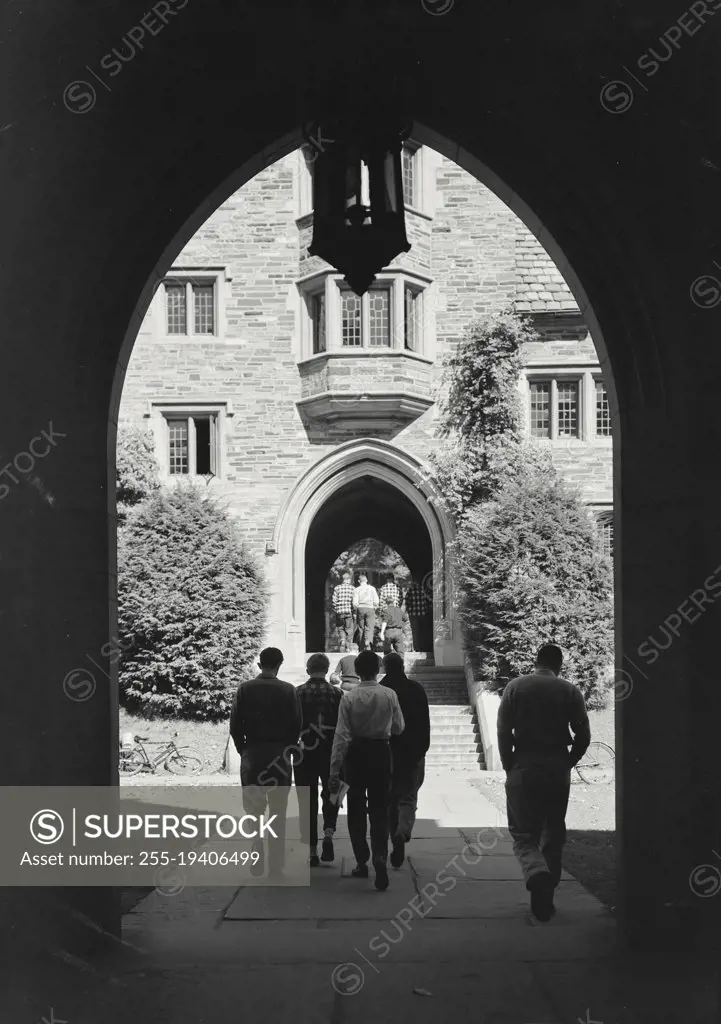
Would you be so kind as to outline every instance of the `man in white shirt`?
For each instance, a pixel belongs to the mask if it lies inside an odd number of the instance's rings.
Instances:
[[[392,770],[390,738],[403,732],[405,724],[396,692],[377,683],[381,662],[373,651],[360,652],[356,660],[356,670],[360,678],[358,686],[344,695],[340,703],[330,762],[329,791],[337,793],[341,768],[345,765],[344,776],[349,787],[347,809],[348,827],[357,867],[351,872],[354,877],[367,878],[369,856],[373,861],[376,888],[384,891],[388,886],[388,871],[389,808]],[[366,837],[368,818],[370,818],[370,851]]]
[[[355,588],[353,598],[353,608],[356,613],[358,631],[361,636],[359,645],[362,650],[372,650],[375,627],[375,617],[379,604],[379,596],[375,588],[369,585],[367,575],[362,572],[359,576],[359,586]]]

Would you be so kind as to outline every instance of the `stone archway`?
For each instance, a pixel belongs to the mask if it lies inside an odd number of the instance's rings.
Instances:
[[[422,463],[398,447],[376,439],[361,439],[343,445],[317,462],[297,483],[279,514],[269,552],[268,574],[271,582],[271,642],[285,650],[288,664],[300,665],[306,650],[306,554],[313,523],[325,507],[331,508],[334,498],[358,482],[368,479],[397,494],[399,505],[404,504],[413,520],[425,530],[429,542],[430,570],[433,574],[433,616],[434,654],[437,664],[460,664],[462,660],[460,632],[454,613],[451,570],[451,547],[454,536],[453,524],[442,509]]]

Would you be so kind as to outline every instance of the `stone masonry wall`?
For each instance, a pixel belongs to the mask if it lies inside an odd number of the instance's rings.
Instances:
[[[221,337],[166,337],[160,291],[149,310],[133,351],[123,393],[121,420],[145,424],[151,402],[229,402],[234,415],[225,422],[224,479],[212,481],[211,488],[225,497],[253,550],[262,555],[283,501],[303,472],[349,436],[342,428],[303,423],[294,403],[322,386],[324,363],[306,363],[300,369],[300,303],[296,281],[324,264],[306,257],[312,229],[308,218],[297,221],[295,175],[300,171],[296,153],[259,173],[215,212],[175,261],[178,268],[223,268],[229,279],[222,286],[225,326]],[[394,367],[393,378],[438,397],[442,383],[442,361],[475,317],[497,306],[515,304],[517,309],[547,314],[575,308],[571,294],[543,249],[495,195],[453,163],[437,156],[435,163],[436,204],[432,220],[409,212],[408,233],[414,249],[397,264],[430,275],[435,319],[435,363]],[[611,460],[609,443],[588,446],[579,441],[577,447],[553,453],[561,468],[584,486],[590,501],[610,501]],[[523,354],[528,365],[596,363],[595,351],[586,330],[568,326],[555,333],[546,315],[541,341]],[[393,442],[424,460],[434,445],[435,406],[396,435]]]

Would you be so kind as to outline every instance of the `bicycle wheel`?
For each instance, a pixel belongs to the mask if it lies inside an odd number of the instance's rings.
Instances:
[[[126,750],[121,749],[119,757],[119,774],[125,776],[135,775],[141,772],[146,766],[146,761],[140,751],[134,749]]]
[[[593,741],[581,760],[576,767],[579,775],[586,784],[607,784],[613,780],[615,767],[615,753],[612,747],[600,741]]]
[[[170,754],[164,765],[167,771],[177,775],[196,775],[202,770],[203,764],[203,759],[197,751],[189,747],[181,747]]]

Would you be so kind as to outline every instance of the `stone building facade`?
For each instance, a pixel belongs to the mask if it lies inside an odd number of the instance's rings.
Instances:
[[[611,546],[612,458],[608,404],[595,348],[568,287],[543,248],[509,209],[471,175],[429,148],[409,145],[403,155],[409,250],[379,276],[373,289],[361,299],[343,288],[339,274],[307,253],[312,231],[312,164],[300,150],[268,167],[221,205],[183,249],[167,279],[160,284],[136,341],[126,378],[119,420],[151,428],[163,479],[196,477],[223,498],[264,567],[271,583],[272,603],[268,641],[285,649],[287,661],[299,665],[306,651],[323,645],[323,590],[329,566],[353,541],[372,535],[393,546],[430,590],[436,664],[461,664],[462,654],[446,549],[454,534],[428,479],[427,460],[433,447],[443,358],[475,316],[502,305],[533,315],[541,341],[527,347],[521,384],[526,431],[551,448],[558,467],[581,488]]]

